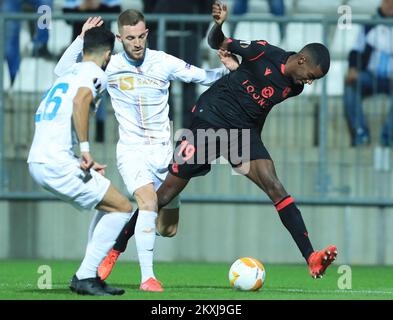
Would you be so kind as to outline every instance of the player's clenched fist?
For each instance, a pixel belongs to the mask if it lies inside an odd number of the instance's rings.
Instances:
[[[89,170],[94,164],[94,161],[90,153],[91,152],[81,152],[81,161],[80,165],[81,169],[85,170]]]
[[[217,1],[213,4],[212,9],[212,15],[214,19],[215,22],[220,25],[226,20],[228,13],[227,5],[220,2],[221,1]]]

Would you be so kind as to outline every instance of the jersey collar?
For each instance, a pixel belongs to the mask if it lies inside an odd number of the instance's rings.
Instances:
[[[284,53],[280,62],[280,68],[283,75],[285,71],[285,65],[287,61],[290,56],[295,54],[297,53],[292,51],[288,51]]]
[[[139,61],[136,61],[128,57],[125,51],[123,51],[123,56],[127,62],[131,65],[135,67],[140,67],[143,63],[146,57],[147,53],[147,49],[148,50],[146,47],[145,52],[143,57],[144,58]]]
[[[280,62],[280,70],[283,75],[293,84],[293,79],[290,77],[285,75],[285,65],[287,61],[290,56],[296,54],[296,52],[292,51],[287,51],[283,56]]]

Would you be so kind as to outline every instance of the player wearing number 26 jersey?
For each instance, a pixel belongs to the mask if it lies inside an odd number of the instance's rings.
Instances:
[[[72,161],[75,157],[72,149],[73,145],[77,142],[72,125],[71,117],[73,112],[73,100],[79,88],[84,87],[90,89],[94,98],[96,98],[101,88],[105,89],[107,81],[107,77],[104,71],[93,62],[89,61],[75,64],[66,72],[58,78],[49,90],[45,94],[36,112],[35,119],[35,133],[28,159],[28,162],[50,163],[55,161],[59,164]]]
[[[118,295],[123,294],[124,290],[111,287],[97,277],[98,266],[107,254],[125,223],[129,221],[131,217],[132,205],[124,195],[120,194],[107,178],[103,176],[105,166],[95,162],[89,148],[88,136],[89,128],[89,109],[106,85],[107,79],[103,70],[107,65],[111,57],[115,38],[113,33],[103,28],[91,28],[98,25],[99,20],[90,18],[84,25],[81,35],[85,40],[83,49],[84,55],[82,62],[75,64],[69,68],[55,81],[53,85],[45,94],[35,115],[35,132],[28,159],[29,170],[32,177],[40,186],[49,191],[57,197],[73,205],[79,209],[97,209],[108,213],[98,222],[87,247],[85,256],[80,267],[71,280],[70,289],[74,292],[85,295]],[[73,145],[78,142],[80,147],[80,158],[73,151]]]
[[[55,190],[56,194],[60,194],[63,199],[68,201],[73,199],[76,194],[81,194],[73,204],[80,208],[93,209],[102,198],[106,191],[109,185],[109,180],[98,174],[93,169],[91,172],[96,178],[105,183],[97,183],[91,193],[89,192],[82,196],[81,189],[88,188],[78,176],[84,176],[79,163],[72,149],[74,144],[79,143],[72,125],[73,104],[73,100],[77,93],[79,88],[84,87],[90,90],[94,98],[96,98],[101,88],[105,88],[107,81],[106,73],[93,62],[89,61],[75,64],[69,70],[56,80],[52,87],[45,94],[36,112],[35,119],[35,132],[32,145],[29,153],[28,160],[28,164],[35,163],[46,164],[46,171],[52,171],[60,173],[64,173],[64,184]],[[57,175],[53,174],[53,180],[49,178],[47,181],[43,181],[44,175],[33,170],[32,173],[34,178],[38,179],[42,183],[44,188],[54,191],[52,183],[59,183]],[[72,177],[69,173],[74,172],[75,168],[80,168],[76,170],[73,185],[66,183]]]

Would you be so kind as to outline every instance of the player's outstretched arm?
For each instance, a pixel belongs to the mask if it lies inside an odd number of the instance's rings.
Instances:
[[[73,100],[73,113],[72,117],[75,130],[80,143],[81,155],[82,160],[81,164],[81,168],[85,170],[89,169],[94,165],[94,161],[90,153],[88,141],[89,110],[91,102],[93,101],[93,96],[91,90],[88,88],[82,87],[79,88],[77,93]]]
[[[227,39],[222,31],[222,25],[226,19],[228,14],[228,10],[227,5],[217,1],[212,5],[212,15],[215,23],[214,24],[208,35],[208,43],[211,48],[216,49],[222,49],[227,50]]]
[[[206,86],[210,86],[219,79],[229,72],[225,67],[210,69],[203,69],[187,63],[185,61],[171,55],[166,55],[166,59],[165,64],[168,68],[168,80],[175,80],[182,81],[188,83],[192,82],[200,84]]]
[[[65,51],[55,67],[54,72],[57,76],[60,76],[66,71],[74,64],[77,62],[78,56],[82,53],[83,47],[83,40],[85,32],[90,29],[94,27],[99,27],[104,23],[101,17],[89,17],[83,26],[81,33],[72,43]]]

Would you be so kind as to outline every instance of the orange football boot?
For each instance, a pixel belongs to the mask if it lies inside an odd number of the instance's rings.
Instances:
[[[111,249],[108,254],[98,267],[98,277],[103,281],[109,276],[121,252],[113,249]]]
[[[144,282],[140,285],[140,290],[144,291],[153,292],[162,292],[164,291],[160,282],[156,279],[152,277],[149,278],[149,279]]]
[[[320,251],[316,251],[312,253],[308,259],[309,271],[311,276],[316,279],[317,278],[322,278],[326,270],[332,262],[336,259],[337,255],[337,250],[336,246],[332,245],[330,245],[325,249]]]

